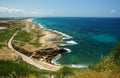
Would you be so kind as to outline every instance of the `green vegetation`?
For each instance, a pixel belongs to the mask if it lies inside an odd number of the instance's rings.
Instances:
[[[68,78],[76,73],[80,72],[82,70],[83,72],[83,69],[80,69],[68,67],[64,67],[60,69],[60,70],[55,72],[51,71],[37,69],[37,68],[31,65],[30,65],[23,61],[16,62],[8,60],[0,60],[0,77],[4,77],[17,78],[21,78],[19,77],[26,78],[24,77],[31,78],[47,78],[51,76],[54,76],[54,78]]]
[[[28,69],[28,67],[23,67],[25,66],[24,63],[19,63],[21,64],[10,61],[2,61],[4,60],[0,61],[0,76],[8,76],[13,75],[14,76],[18,75],[19,77],[19,75],[24,76],[29,73],[32,73],[31,70]],[[24,69],[24,70],[23,71],[23,69]]]
[[[4,42],[9,40],[13,34],[14,32],[15,34],[15,30],[5,29],[7,30],[1,30],[0,33],[0,42]]]
[[[112,50],[111,54],[113,57],[112,58],[115,64],[119,66],[120,66],[120,43],[118,43],[116,47]]]
[[[31,33],[29,33],[24,30],[21,31],[20,30],[14,38],[14,40],[16,40],[24,42],[30,42],[32,39],[31,35],[29,34]]]
[[[70,76],[75,74],[75,71],[77,71],[75,68],[67,67],[66,66],[62,68],[58,71],[57,71],[55,76],[57,77],[55,78],[66,78],[70,77]]]
[[[100,62],[101,63],[99,63],[95,65],[91,65],[90,68],[98,71],[104,71],[109,70],[116,71],[120,71],[120,42],[119,45],[118,43],[114,49],[113,47],[113,49],[109,55],[103,58]]]
[[[4,47],[7,47],[7,43],[8,41],[11,37],[16,31],[16,28],[14,26],[11,30],[11,28],[2,30],[0,30],[0,49]]]
[[[32,34],[34,35],[36,39],[33,41],[29,43],[37,48],[40,47],[41,44],[40,44],[39,40],[41,36],[43,36],[41,32],[41,30],[32,30]]]
[[[23,46],[27,43],[19,41],[15,40],[12,42],[17,46]]]
[[[31,65],[30,65],[23,61],[17,62],[6,60],[0,60],[0,77],[7,78],[5,77],[14,78],[27,78],[25,77],[30,78],[38,78],[36,77],[41,78],[46,78],[45,75],[48,74],[53,74],[55,73],[51,71],[41,70],[40,70]]]
[[[78,72],[79,74],[77,76],[75,75],[70,78],[120,78],[120,42],[119,45],[118,43],[114,49],[113,49],[109,55],[103,58],[100,62],[101,63],[99,63],[95,65],[90,65],[89,67],[89,71],[88,71],[85,73]]]
[[[40,47],[41,44],[36,40],[35,41],[30,43],[32,45],[37,48]]]
[[[24,31],[26,30],[22,30],[18,32],[14,39],[13,43],[20,46],[24,46],[24,45],[28,44],[32,45],[37,48],[40,47],[41,44],[40,44],[39,40],[42,35],[41,36],[41,31],[39,30],[30,30],[30,32]]]

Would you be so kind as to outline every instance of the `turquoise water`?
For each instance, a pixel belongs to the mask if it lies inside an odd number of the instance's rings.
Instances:
[[[34,17],[33,22],[40,23],[42,24],[42,27],[53,30],[55,30],[59,32],[63,33],[67,35],[67,39],[63,39],[63,41],[66,41],[70,43],[71,43],[75,44],[73,45],[60,46],[62,47],[70,49],[72,51],[69,53],[64,53],[60,59],[55,62],[59,64],[70,65],[86,65],[96,63],[100,61],[104,56],[108,55],[116,43],[119,42],[120,38],[120,18],[89,18],[71,17],[62,18],[53,17],[55,18],[50,17],[52,18],[35,18]]]
[[[111,43],[109,42],[113,43],[117,41],[117,38],[115,36],[107,34],[97,34],[99,35],[94,35],[91,37],[95,40],[105,43]]]

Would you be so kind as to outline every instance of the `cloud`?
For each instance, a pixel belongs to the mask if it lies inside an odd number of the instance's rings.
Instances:
[[[117,11],[114,9],[111,10],[112,13],[116,13]]]
[[[52,10],[46,10],[40,9],[36,11],[35,11],[32,10],[32,12],[30,8],[30,10],[20,9],[13,8],[3,7],[0,6],[0,17],[40,17],[49,16],[53,16],[54,15],[54,11]]]
[[[3,7],[0,7],[0,13],[15,13],[13,14],[19,13],[23,13],[23,14],[27,12],[23,9],[16,9]]]
[[[10,8],[4,7],[0,7],[0,15],[1,17],[4,16],[2,17],[7,16],[19,16],[17,17],[22,16],[35,16],[35,15],[40,13],[32,11],[31,12],[24,9],[20,9]]]

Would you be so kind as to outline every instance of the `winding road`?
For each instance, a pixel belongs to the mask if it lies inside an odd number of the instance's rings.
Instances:
[[[50,70],[54,71],[59,69],[53,68],[49,68],[49,65],[48,68],[43,66],[43,65],[40,64],[35,62],[29,57],[15,50],[12,46],[12,41],[15,36],[18,32],[19,31],[15,32],[15,33],[10,39],[8,42],[8,47],[15,52],[21,56],[24,61],[40,69]]]

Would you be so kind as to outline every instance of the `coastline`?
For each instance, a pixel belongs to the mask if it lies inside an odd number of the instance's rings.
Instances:
[[[35,24],[37,29],[38,27],[41,31],[42,29],[42,34],[44,34],[44,37],[43,35],[39,41],[43,44],[42,45],[39,49],[50,48],[60,48],[60,46],[72,45],[76,45],[77,43],[76,42],[71,40],[69,41],[64,41],[65,39],[69,39],[74,38],[70,36],[61,32],[59,32],[55,30],[48,29],[44,27],[43,27],[41,23],[38,23],[31,21],[35,18],[31,18],[27,19],[27,21]],[[60,57],[61,59],[61,54],[57,55],[56,57],[51,60],[52,65],[56,66],[60,66],[60,67],[63,65],[56,63],[56,59],[57,61]],[[68,66],[76,68],[85,68],[88,66],[84,65],[76,65],[70,64],[72,65],[66,65]],[[68,48],[63,48],[69,53],[72,51]]]
[[[42,31],[40,32],[44,35],[40,38],[39,42],[41,43],[41,46],[38,48],[39,50],[42,49],[52,48],[56,50],[56,49],[60,49],[59,45],[63,43],[61,40],[66,37],[60,34],[46,29],[41,27],[40,24],[38,24],[32,21],[33,18],[27,18],[29,19],[25,19],[26,24],[27,23],[31,23],[34,27],[31,28],[37,29],[35,28],[39,29],[38,28]],[[43,60],[45,59],[40,59],[39,61],[35,59],[32,58],[35,62],[43,66],[44,67],[49,68],[53,70],[58,70],[63,66],[54,63],[53,60],[57,60],[57,59],[61,58],[61,54],[59,53],[58,55],[53,58],[52,57],[51,63],[49,63],[45,61]]]
[[[43,25],[38,22],[37,24],[35,21],[32,21],[33,18],[27,18],[23,19],[19,21],[17,21],[18,24],[19,22],[19,25],[15,25],[18,26],[22,24],[23,25],[25,25],[20,28],[22,29],[19,29],[17,34],[15,35],[19,35],[20,32],[25,31],[26,33],[30,33],[27,35],[31,36],[31,42],[30,40],[29,44],[27,40],[23,46],[19,45],[20,42],[21,45],[23,41],[17,40],[14,38],[11,41],[13,41],[13,43],[11,42],[11,46],[13,47],[14,51],[16,51],[25,62],[26,60],[30,65],[31,63],[29,62],[28,61],[28,59],[32,61],[32,64],[34,64],[35,68],[37,66],[38,68],[47,70],[51,70],[55,71],[60,69],[63,65],[56,62],[57,60],[61,58],[61,54],[65,52],[66,52],[70,53],[71,51],[70,49],[61,47],[61,46],[72,45],[71,43],[72,41],[73,40],[69,41],[63,40],[66,39],[70,40],[69,39],[69,38],[73,38],[72,37],[61,32],[54,30],[45,28],[44,25]],[[34,44],[34,41],[38,43],[40,43],[40,45],[41,46],[37,47],[34,45],[30,43],[33,42]],[[72,64],[70,65],[65,65],[68,66],[73,67]],[[37,38],[37,36],[38,35],[41,37]],[[14,41],[19,42],[19,43],[15,43]],[[34,40],[38,39],[38,41],[36,41]],[[14,22],[16,23],[16,21],[12,21]],[[17,59],[16,57],[15,61]],[[42,55],[41,53],[42,51]],[[37,55],[37,59],[36,57]],[[37,32],[38,31],[40,32]],[[25,57],[27,58],[24,58]]]

